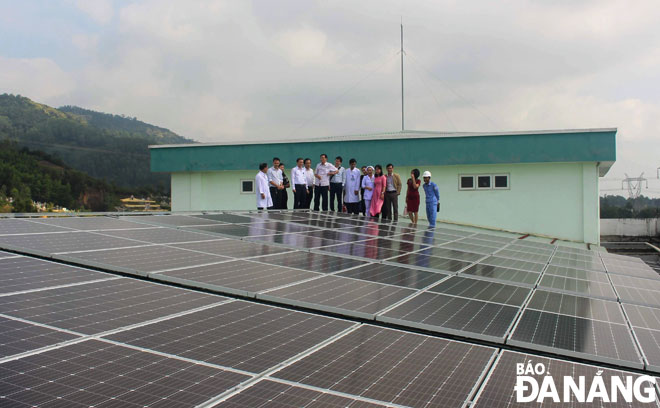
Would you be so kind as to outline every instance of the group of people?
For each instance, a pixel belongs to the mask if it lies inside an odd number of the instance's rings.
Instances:
[[[255,181],[257,209],[288,209],[288,188],[293,192],[293,209],[310,209],[313,199],[315,211],[328,211],[328,200],[330,203],[330,211],[346,212],[390,220],[397,221],[399,213],[398,198],[402,189],[402,182],[400,176],[394,172],[394,166],[387,163],[385,174],[381,165],[357,167],[357,161],[353,158],[349,159],[349,168],[342,167],[343,161],[341,155],[335,158],[334,165],[328,162],[327,154],[320,154],[320,162],[312,169],[311,159],[298,158],[290,173],[290,180],[285,173],[285,166],[278,157],[273,158],[272,167],[268,167],[268,163],[261,163]],[[417,169],[413,169],[407,182],[406,209],[412,223],[416,224],[418,220],[420,201],[419,189],[421,185],[426,195],[426,211],[429,224],[435,226],[436,217],[439,210],[439,190],[437,185],[430,181],[431,173],[426,170],[422,176],[423,185],[419,178],[421,172]]]

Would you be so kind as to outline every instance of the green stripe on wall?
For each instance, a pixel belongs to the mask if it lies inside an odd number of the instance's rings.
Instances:
[[[297,143],[274,143],[235,145],[204,145],[188,147],[167,147],[150,149],[151,157],[151,171],[156,172],[180,172],[257,169],[259,162],[271,162],[272,157],[277,156],[289,167],[293,167],[296,157],[310,157],[315,164],[321,153],[326,153],[332,162],[335,156],[342,155],[347,166],[349,158],[355,157],[359,164],[384,164],[391,162],[397,166],[526,163],[567,162],[612,162],[616,160],[616,131],[545,134],[524,134],[466,137],[410,138],[373,140],[330,141]]]

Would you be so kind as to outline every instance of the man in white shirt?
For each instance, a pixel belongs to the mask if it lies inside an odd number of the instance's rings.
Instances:
[[[344,176],[345,168],[342,167],[343,160],[341,156],[337,156],[335,160],[335,166],[337,169],[337,173],[330,178],[330,210],[335,212],[335,197],[338,203],[337,212],[342,212],[342,200],[343,190],[345,182]]]
[[[294,209],[300,209],[304,208],[306,202],[306,198],[308,193],[307,186],[307,180],[305,176],[306,171],[303,165],[303,158],[298,158],[296,162],[297,162],[297,166],[291,170],[291,182],[293,186],[294,200]]]
[[[263,210],[273,206],[269,185],[267,174],[268,168],[267,163],[261,163],[259,167],[259,171],[255,178],[255,185],[257,208],[259,210]]]
[[[348,213],[359,215],[360,208],[360,204],[361,174],[360,170],[356,168],[356,160],[352,157],[349,161],[349,169],[345,171],[344,176],[345,181],[344,186],[344,200]]]
[[[311,167],[311,159],[307,157],[304,161],[305,170],[305,174],[307,189],[307,193],[306,200],[304,208],[308,209],[310,208],[314,192],[315,186],[317,180],[314,174],[314,170]]]
[[[267,172],[268,181],[271,195],[273,203],[269,209],[281,209],[281,190],[283,190],[283,179],[282,172],[279,168],[280,162],[279,158],[275,157],[273,160],[273,167],[269,168]]]
[[[328,209],[329,176],[337,174],[337,168],[331,164],[327,162],[327,154],[321,154],[320,159],[321,163],[317,164],[315,171],[315,176],[317,180],[315,189],[316,191],[314,199],[314,211],[319,211],[319,202],[322,197],[322,207],[323,211],[327,211]]]

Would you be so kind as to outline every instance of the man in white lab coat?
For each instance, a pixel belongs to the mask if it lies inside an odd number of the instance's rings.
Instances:
[[[356,168],[356,160],[352,157],[349,162],[349,169],[345,171],[344,176],[345,181],[344,188],[344,202],[348,213],[359,215],[360,205],[359,207],[360,197],[361,182],[360,177],[361,173],[360,170]]]
[[[267,163],[261,163],[259,166],[259,171],[255,178],[255,185],[257,208],[259,210],[263,210],[273,206],[272,198],[271,197],[268,178],[267,174],[268,170],[268,166]]]

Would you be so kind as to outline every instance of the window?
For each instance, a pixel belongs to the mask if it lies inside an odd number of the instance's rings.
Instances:
[[[255,192],[254,187],[254,180],[240,180],[241,187],[240,185],[241,191],[240,189],[241,194],[250,194]]]
[[[489,175],[481,175],[477,176],[477,188],[480,189],[490,189],[491,187],[491,176]]]
[[[507,174],[499,174],[493,176],[494,180],[494,188],[497,189],[508,189],[509,187],[509,175]]]
[[[510,175],[507,173],[502,173],[498,174],[459,174],[459,184],[458,188],[463,191],[468,190],[506,190],[510,189]]]
[[[459,176],[459,178],[460,182],[459,187],[460,190],[471,190],[475,188],[475,177],[470,175],[463,175]]]

